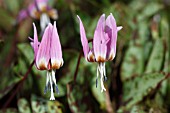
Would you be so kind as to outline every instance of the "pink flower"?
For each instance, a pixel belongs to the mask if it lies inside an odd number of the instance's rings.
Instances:
[[[56,87],[56,91],[58,92],[58,88],[56,83],[55,74],[55,69],[59,69],[63,64],[62,51],[60,42],[56,26],[56,22],[55,21],[53,26],[50,22],[48,25],[45,29],[44,34],[43,34],[41,42],[38,42],[38,39],[37,32],[35,24],[33,24],[34,28],[34,39],[29,38],[32,40],[31,44],[34,50],[34,54],[35,64],[37,68],[37,69],[42,70],[47,70],[47,74],[46,85],[44,93],[49,90],[49,86],[51,91],[51,96],[50,100],[55,100],[53,90],[53,83]]]
[[[49,17],[55,20],[59,17],[58,16],[57,10],[53,9],[49,6],[48,5],[48,0],[34,0],[34,2],[29,5],[28,8],[24,9],[19,12],[18,21],[19,22],[28,17],[29,16],[35,19],[40,19],[41,28],[44,30],[46,26],[46,24],[47,26],[49,22],[50,24],[50,20]]]
[[[97,78],[99,74],[100,74],[101,80],[100,78],[101,86],[101,92],[106,91],[105,87],[104,86],[103,81],[107,79],[106,76],[105,67],[105,63],[106,61],[110,61],[114,59],[116,54],[116,49],[117,35],[118,31],[122,29],[122,26],[118,27],[117,28],[116,22],[112,14],[110,14],[105,20],[105,14],[103,14],[98,21],[98,23],[94,33],[94,36],[92,44],[92,48],[89,47],[88,42],[83,24],[79,16],[77,16],[79,20],[80,28],[80,32],[81,40],[83,48],[85,59],[89,62],[98,62],[97,73]],[[97,79],[96,80],[96,87],[97,85]]]

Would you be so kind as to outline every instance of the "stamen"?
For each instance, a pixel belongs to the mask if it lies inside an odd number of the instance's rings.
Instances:
[[[56,71],[52,70],[52,80],[55,86],[56,92],[58,94],[59,94],[58,85],[57,87],[55,76],[55,72]]]
[[[48,90],[51,91],[50,80],[48,83]]]
[[[103,63],[103,67],[104,75],[104,81],[108,81],[107,80],[106,74],[105,63]]]
[[[46,87],[45,85],[44,94],[46,94],[48,90],[48,89],[47,85]]]
[[[98,78],[96,78],[96,87],[97,89],[98,82]]]
[[[59,94],[59,90],[57,84],[55,88],[56,88],[56,93]]]
[[[48,90],[49,84],[49,78],[50,74],[49,76],[49,71],[47,71],[46,84],[44,91],[44,94],[46,94],[49,89]]]
[[[104,86],[103,80],[107,78],[102,78],[107,76],[105,76],[105,64],[103,63],[99,63],[98,66],[98,70],[100,73],[100,78],[101,82],[100,80],[101,84],[101,91],[102,93],[104,89],[105,92],[106,90]]]
[[[41,13],[40,21],[40,25],[42,33],[44,33],[42,32],[46,29],[45,28],[48,24],[49,22],[50,24],[50,20],[47,14],[43,13],[42,15]]]
[[[55,71],[53,70],[49,70],[51,71],[47,71],[47,75],[46,84],[44,91],[44,94],[46,94],[48,90],[49,92],[50,90],[51,94],[50,100],[55,100],[54,94],[53,90],[54,92],[53,87],[55,87],[56,93],[59,94],[59,90],[57,85],[56,82],[55,75]]]
[[[51,91],[51,95],[50,100],[55,100],[53,89],[52,78],[50,75],[50,81]]]
[[[104,81],[107,81],[107,77],[105,75],[104,77]]]
[[[97,71],[96,84],[96,89],[98,85],[98,79],[97,81],[99,74],[99,64],[97,67]]]

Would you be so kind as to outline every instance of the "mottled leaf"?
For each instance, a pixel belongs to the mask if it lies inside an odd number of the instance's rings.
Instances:
[[[139,14],[138,19],[138,21],[140,21],[144,20],[149,17],[153,15],[163,8],[164,7],[160,4],[156,2],[151,2],[147,4],[143,9],[141,13],[137,13]]]
[[[62,109],[61,108],[62,106],[60,102],[56,100],[54,101],[45,100],[45,99],[37,97],[38,96],[32,95],[31,100],[31,105],[33,112],[38,113],[48,113],[46,112],[55,113],[62,113]]]
[[[131,109],[130,113],[148,113],[146,112],[145,112],[143,108],[140,106],[135,106]]]
[[[123,81],[127,79],[130,79],[132,77],[137,76],[141,74],[142,74],[144,66],[144,62],[143,49],[140,45],[138,46],[131,45],[128,50],[127,50],[124,58],[123,63],[121,67],[121,78]]]
[[[162,66],[162,64],[164,57],[164,47],[163,43],[161,39],[157,39],[155,43],[151,54],[147,64],[145,72],[148,73],[155,72],[159,72]]]
[[[18,108],[20,113],[31,113],[31,111],[30,106],[28,102],[25,98],[21,98],[19,99],[17,105],[18,103]]]
[[[77,84],[73,82],[72,82],[68,84],[67,85],[67,98],[69,106],[70,109],[72,113],[84,112],[88,111],[90,112],[94,111],[95,108],[94,103],[91,98],[89,92],[87,91],[87,87],[83,86],[84,85]]]
[[[18,113],[17,109],[15,108],[8,108],[4,110],[0,110],[0,113]]]
[[[152,73],[150,74],[144,74],[140,76],[135,77],[133,80],[131,80],[124,82],[123,88],[124,92],[124,93],[123,97],[124,101],[129,101],[125,107],[125,108],[129,109],[130,108],[137,103],[143,100],[143,98],[151,93],[158,85],[159,84],[161,84],[164,79],[165,81],[165,78],[169,75],[165,76],[164,74],[160,73]]]

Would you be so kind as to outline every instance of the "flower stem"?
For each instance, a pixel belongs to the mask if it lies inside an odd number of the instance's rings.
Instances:
[[[82,52],[80,52],[79,55],[77,63],[76,68],[74,75],[74,82],[76,82],[77,75],[80,62],[82,54]]]

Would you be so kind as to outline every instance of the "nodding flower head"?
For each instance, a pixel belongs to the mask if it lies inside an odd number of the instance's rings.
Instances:
[[[40,43],[38,40],[37,32],[35,24],[33,24],[34,30],[34,39],[30,38],[31,42],[31,44],[34,50],[34,54],[35,64],[38,70],[47,70],[47,78],[45,90],[44,92],[48,91],[50,86],[51,93],[51,97],[50,100],[54,100],[53,87],[53,83],[56,87],[56,91],[58,92],[58,89],[55,78],[55,69],[59,69],[63,64],[62,51],[60,42],[56,26],[56,22],[55,21],[53,26],[50,22],[48,25],[45,30]]]
[[[122,29],[122,26],[118,27],[117,27],[115,19],[111,13],[105,20],[105,14],[103,14],[98,21],[98,23],[95,30],[94,35],[94,36],[92,44],[92,48],[89,47],[88,40],[87,41],[85,30],[82,22],[79,16],[77,16],[79,20],[80,30],[81,41],[82,43],[85,59],[90,62],[98,62],[97,73],[97,78],[100,73],[101,81],[101,92],[103,92],[103,90],[106,90],[103,84],[103,81],[107,79],[106,76],[105,67],[105,63],[106,61],[110,61],[114,59],[116,54],[116,49],[117,35],[118,31]],[[96,80],[96,86],[97,84],[97,79]]]
[[[19,12],[18,21],[19,22],[28,17],[29,16],[35,19],[40,19],[40,24],[42,29],[44,30],[46,26],[46,24],[47,26],[49,22],[50,24],[50,20],[49,17],[55,20],[58,19],[58,14],[56,9],[52,9],[48,4],[48,0],[33,0],[35,1],[31,3],[27,8],[22,10]]]

